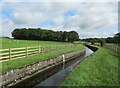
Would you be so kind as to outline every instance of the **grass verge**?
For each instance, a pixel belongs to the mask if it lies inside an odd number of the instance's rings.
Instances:
[[[120,56],[117,54],[107,49],[101,47],[97,47],[99,48],[98,51],[97,51],[89,57],[87,58],[78,65],[65,79],[60,85],[61,86],[118,86],[119,82],[118,84],[118,59]]]
[[[31,40],[24,40],[10,39],[4,38],[0,38],[2,41],[2,47],[0,47],[4,49],[7,48],[12,48],[25,47],[29,47],[33,46],[31,47],[36,46],[41,46],[45,47],[59,45],[66,45],[71,43],[63,42],[59,42],[49,41],[45,41]]]
[[[43,60],[55,57],[60,55],[74,51],[80,50],[80,49],[84,48],[84,46],[80,44],[78,45],[76,45],[72,48],[70,48],[62,50],[51,52],[42,53],[38,55],[31,56],[24,58],[17,59],[9,61],[3,62],[2,63],[2,69],[0,69],[0,71],[5,72],[9,71],[9,70],[18,68],[23,67],[30,64],[38,62],[42,60]]]

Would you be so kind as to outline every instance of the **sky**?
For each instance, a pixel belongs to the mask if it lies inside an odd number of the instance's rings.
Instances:
[[[96,38],[107,37],[111,36],[110,37],[114,36],[114,34],[118,32],[118,4],[117,0],[113,0],[117,2],[111,2],[108,0],[106,2],[104,1],[94,0],[90,0],[89,2],[85,0],[84,1],[80,0],[70,0],[65,2],[63,1],[54,1],[54,2],[49,0],[45,1],[39,1],[33,0],[35,1],[30,0],[25,2],[21,0],[1,0],[0,7],[1,12],[0,13],[0,18],[2,19],[0,22],[2,24],[0,36],[5,36],[12,37],[11,34],[12,31],[16,28],[37,28],[50,29],[56,31],[75,31],[79,33],[80,38],[89,38],[89,37],[93,38],[98,37]]]

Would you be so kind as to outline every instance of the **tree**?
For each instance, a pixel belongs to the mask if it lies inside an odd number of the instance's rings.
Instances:
[[[69,31],[71,32],[68,32],[68,41],[72,42],[73,41],[78,41],[79,40],[79,36],[77,32],[73,31]]]
[[[105,46],[106,40],[101,38],[100,40],[100,44],[103,48],[104,44]]]
[[[119,33],[115,34],[114,38],[114,42],[117,44],[120,44],[120,31]]]
[[[107,37],[106,40],[107,43],[114,43],[114,38],[112,37]]]
[[[20,39],[35,40],[39,40],[50,41],[54,41],[67,42],[71,42],[79,40],[79,37],[77,32],[73,31],[68,32],[64,31],[56,31],[44,29],[38,28],[31,28],[25,29],[27,28],[22,28],[20,29],[15,29],[12,33],[12,37],[13,35],[14,39]]]

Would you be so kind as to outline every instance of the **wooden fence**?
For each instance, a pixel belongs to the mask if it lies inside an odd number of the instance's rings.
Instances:
[[[0,49],[0,53],[1,51],[0,56],[0,62],[11,60],[24,57],[27,57],[31,55],[38,54],[46,52],[57,51],[58,50],[62,50],[67,48],[71,48],[75,45],[73,44],[69,44],[65,45],[58,45],[46,47],[37,46],[33,47],[29,47],[15,48],[4,49]]]
[[[107,43],[102,47],[104,47],[113,51],[119,54],[120,52],[120,45],[112,43]],[[100,46],[100,43],[95,43],[95,45]]]
[[[104,45],[104,47],[109,49],[119,54],[120,54],[120,45],[116,44],[110,44],[108,43]]]

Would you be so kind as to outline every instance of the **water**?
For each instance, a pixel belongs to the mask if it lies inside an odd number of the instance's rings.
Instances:
[[[93,53],[95,53],[93,51],[86,47],[85,46],[86,52],[86,54],[79,58],[75,59],[75,60],[68,63],[65,63],[65,66],[63,63],[63,68],[65,69],[61,70],[48,78],[34,86],[33,88],[37,88],[41,86],[55,86],[59,85],[66,75],[68,75],[68,74],[74,67],[75,69],[75,65],[76,66],[84,59],[89,56]]]
[[[25,87],[25,86],[29,88],[39,88],[41,86],[45,86],[43,87],[48,86],[56,86],[60,84],[63,79],[64,81],[64,77],[69,74],[71,70],[76,66],[84,59],[89,56],[93,53],[94,53],[93,51],[86,47],[86,54],[84,54],[84,55],[80,57],[64,63],[62,63],[58,65],[45,70],[29,78],[27,78],[27,79],[20,82],[16,84],[15,84],[9,88],[15,88],[13,87],[18,88]]]

